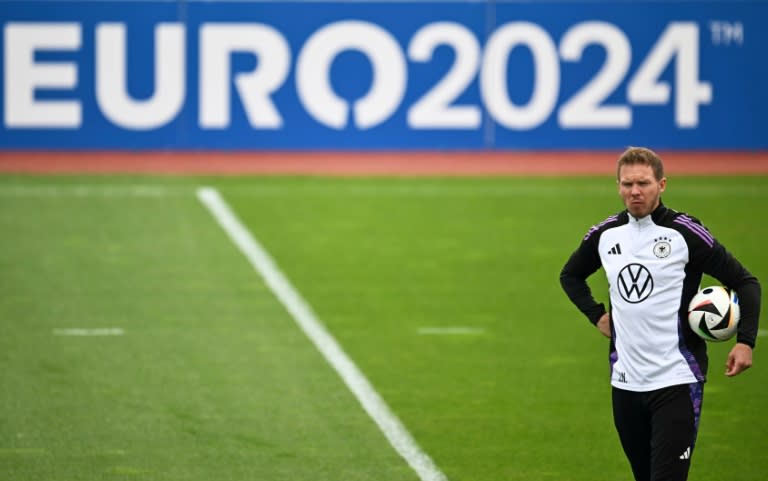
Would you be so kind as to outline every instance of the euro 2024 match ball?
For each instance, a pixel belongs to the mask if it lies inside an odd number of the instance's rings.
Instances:
[[[690,302],[688,312],[688,321],[691,328],[697,335],[706,340],[716,342],[725,341],[733,337],[736,332],[740,318],[740,311],[739,300],[736,292],[721,286],[710,286],[699,290]]]

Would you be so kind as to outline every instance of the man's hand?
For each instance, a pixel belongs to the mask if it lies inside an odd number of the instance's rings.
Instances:
[[[611,331],[609,314],[605,312],[598,321],[596,326],[603,335],[609,338],[611,337]]]
[[[737,375],[752,366],[752,348],[746,344],[740,343],[736,343],[730,352],[727,359],[725,375],[731,377]]]

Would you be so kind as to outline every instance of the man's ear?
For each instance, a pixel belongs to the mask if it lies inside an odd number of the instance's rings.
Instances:
[[[664,192],[666,188],[667,179],[668,178],[664,177],[659,181],[660,187],[660,192]]]

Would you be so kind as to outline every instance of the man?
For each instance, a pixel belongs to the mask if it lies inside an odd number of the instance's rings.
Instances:
[[[752,352],[757,334],[760,305],[760,284],[710,233],[697,219],[666,207],[660,198],[667,185],[662,160],[650,149],[630,147],[618,159],[617,176],[619,193],[626,209],[592,227],[564,266],[560,276],[561,284],[570,299],[604,335],[610,338],[611,385],[614,422],[623,448],[637,481],[686,481],[697,432],[707,366],[706,342],[693,333],[687,322],[687,307],[698,289],[704,273],[716,278],[725,286],[735,289],[740,299],[741,319],[735,344],[727,358],[725,375],[734,376],[752,366]],[[603,266],[609,285],[610,309],[594,300],[586,279]]]

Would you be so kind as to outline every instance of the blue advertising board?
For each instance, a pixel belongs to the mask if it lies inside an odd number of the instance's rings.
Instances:
[[[0,1],[0,90],[0,149],[235,150],[310,150],[451,149],[474,150],[612,149],[641,144],[667,149],[727,149],[760,150],[768,148],[768,132],[763,112],[768,110],[766,47],[768,43],[768,3],[723,1],[611,2],[589,1],[494,2],[472,1],[375,2],[267,1]]]

